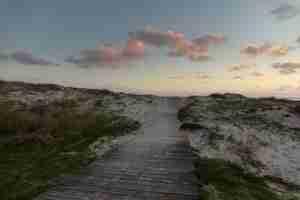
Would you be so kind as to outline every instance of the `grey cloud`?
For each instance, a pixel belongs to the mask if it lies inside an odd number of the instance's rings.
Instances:
[[[284,45],[278,45],[269,43],[265,43],[263,44],[258,44],[260,45],[254,44],[249,44],[243,48],[241,49],[241,53],[251,56],[258,56],[267,55],[275,57],[279,57],[286,56],[289,52],[291,49],[292,51],[291,47]]]
[[[9,58],[16,61],[18,63],[25,65],[58,65],[53,62],[48,60],[48,59],[43,58],[34,56],[31,51],[27,50],[16,50],[16,51],[11,54],[10,54]]]
[[[175,41],[179,39],[179,37],[185,37],[180,33],[172,32],[162,32],[158,30],[156,30],[152,28],[145,28],[147,29],[139,30],[134,32],[130,32],[129,35],[132,39],[133,38],[143,41],[148,44],[160,47],[161,46],[175,46],[177,41]]]
[[[193,39],[192,42],[198,45],[202,46],[207,47],[212,44],[223,44],[225,41],[225,37],[221,35],[217,35],[209,34],[204,36],[203,36]]]
[[[294,17],[298,15],[300,11],[296,6],[286,3],[279,6],[279,7],[272,10],[271,9],[271,14],[277,18],[279,20],[286,20]]]
[[[246,54],[252,56],[257,56],[262,55],[269,51],[272,47],[273,46],[269,43],[265,43],[263,44],[258,44],[260,45],[254,44],[249,44],[241,50],[241,53]]]
[[[287,75],[296,73],[299,68],[300,70],[300,63],[294,62],[288,62],[284,63],[277,63],[273,64],[273,68],[279,70],[279,74],[280,73],[284,75]]]
[[[66,58],[65,61],[67,63],[78,64],[82,63],[81,62],[80,58],[76,58],[75,56],[70,56]]]

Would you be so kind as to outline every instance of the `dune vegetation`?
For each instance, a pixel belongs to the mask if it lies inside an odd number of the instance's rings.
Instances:
[[[299,102],[290,101],[282,99],[268,98],[255,99],[236,94],[214,94],[207,97],[191,97],[186,100],[184,106],[178,111],[178,119],[182,122],[181,129],[189,132],[189,140],[191,144],[198,156],[195,166],[195,171],[198,176],[201,199],[214,200],[225,200],[233,199],[240,200],[291,199],[295,200],[300,198],[299,156],[300,154],[300,127]]]
[[[54,178],[67,173],[76,173],[80,167],[87,165],[95,158],[94,152],[88,147],[98,139],[104,137],[108,137],[112,138],[129,133],[139,128],[139,123],[126,117],[117,116],[112,114],[96,113],[84,111],[79,111],[76,101],[65,99],[64,100],[30,107],[19,106],[14,101],[0,102],[0,166],[0,193],[1,199],[12,200],[23,200],[30,199],[55,183]]]

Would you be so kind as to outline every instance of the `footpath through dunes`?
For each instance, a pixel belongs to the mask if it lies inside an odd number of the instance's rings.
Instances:
[[[61,183],[38,196],[35,200],[138,200],[194,200],[198,199],[197,180],[193,172],[193,164],[194,156],[185,135],[179,131],[179,123],[177,120],[177,100],[170,98],[161,98],[160,102],[154,110],[145,114],[145,121],[141,129],[143,133],[139,135],[131,142],[121,145],[116,149],[95,161],[89,166],[78,174],[63,177]]]

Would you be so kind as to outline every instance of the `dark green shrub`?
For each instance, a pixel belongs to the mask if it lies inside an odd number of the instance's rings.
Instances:
[[[243,169],[236,165],[229,162],[223,160],[213,159],[198,159],[195,163],[196,174],[198,178],[199,182],[200,190],[200,198],[205,200],[212,199],[215,194],[211,190],[207,190],[206,186],[211,186],[214,190],[218,197],[217,199],[228,200],[267,200],[265,199],[279,200],[280,198],[277,194],[273,192],[271,188],[266,184],[266,179],[262,177],[258,177],[250,173],[246,173]]]

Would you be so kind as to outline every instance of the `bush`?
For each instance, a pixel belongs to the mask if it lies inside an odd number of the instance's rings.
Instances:
[[[300,115],[300,105],[296,105],[293,109],[293,112],[298,115]]]
[[[199,159],[195,162],[196,173],[199,180],[200,192],[200,197],[205,200],[212,199],[233,200],[231,199],[240,200],[267,200],[265,199],[279,200],[280,198],[277,194],[273,192],[271,188],[267,184],[265,178],[256,176],[250,173],[246,173],[243,169],[236,165],[229,162],[223,160],[211,159]],[[214,198],[217,193],[218,199]],[[209,185],[210,190],[207,189]]]
[[[72,172],[78,168],[89,163],[91,158],[88,146],[100,137],[109,136],[113,137],[128,133],[139,128],[140,124],[128,118],[100,113],[88,112],[83,112],[79,110],[74,102],[55,102],[55,104],[43,105],[37,105],[33,107],[20,110],[14,105],[9,106],[5,103],[0,104],[0,138],[11,138],[8,140],[0,140],[0,156],[1,160],[0,175],[0,193],[1,199],[14,200],[27,200],[31,199],[46,188],[50,180],[63,173],[67,173]]]

